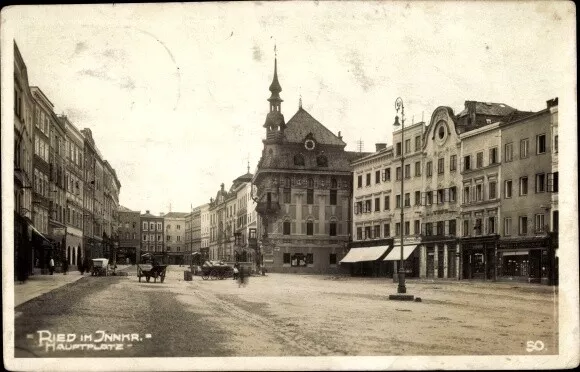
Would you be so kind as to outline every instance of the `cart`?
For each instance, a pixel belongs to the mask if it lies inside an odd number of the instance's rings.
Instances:
[[[220,279],[220,280],[224,279],[233,275],[233,268],[225,263],[216,261],[205,261],[201,268],[203,273],[201,275],[203,280],[211,279],[212,280]]]
[[[92,259],[92,266],[91,275],[94,276],[108,276],[109,272],[109,260],[105,258],[94,258],[96,259]]]
[[[143,276],[147,282],[150,282],[150,279],[153,278],[155,283],[157,282],[157,278],[159,278],[161,283],[163,283],[165,278],[166,273],[167,265],[163,264],[159,264],[155,257],[150,254],[145,254],[141,256],[142,263],[137,265],[137,275],[140,283]]]

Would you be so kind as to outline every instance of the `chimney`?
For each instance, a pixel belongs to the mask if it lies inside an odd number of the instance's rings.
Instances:
[[[146,214],[150,214],[150,210],[146,210]]]
[[[225,186],[223,182],[220,186],[221,186],[221,190],[224,191],[224,188]]]
[[[376,148],[376,152],[380,152],[379,151],[384,149],[388,146],[387,145],[386,143],[377,143],[375,144]]]
[[[340,132],[339,130],[338,135],[339,136],[337,136],[339,140],[342,140],[341,130]]]
[[[547,103],[547,108],[552,108],[550,107],[558,106],[558,97],[556,97],[556,98],[548,100]]]

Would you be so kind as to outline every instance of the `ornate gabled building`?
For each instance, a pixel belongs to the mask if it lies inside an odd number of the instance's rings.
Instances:
[[[339,133],[335,135],[300,106],[294,116],[286,123],[282,114],[280,93],[282,89],[278,80],[277,69],[277,60],[275,60],[274,75],[270,88],[269,109],[264,125],[266,131],[261,158],[252,181],[255,187],[252,198],[258,203],[256,207],[260,222],[258,238],[264,266],[268,271],[301,273],[310,272],[331,272],[339,270],[338,262],[346,253],[350,237],[351,191],[352,176],[350,162],[353,157],[364,155],[345,151],[346,144]]]

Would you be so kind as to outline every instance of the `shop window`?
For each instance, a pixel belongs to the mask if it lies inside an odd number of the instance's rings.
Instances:
[[[309,265],[313,265],[313,255],[312,253],[308,253],[307,255],[306,253],[306,264]]]
[[[291,260],[290,253],[283,253],[283,264],[290,264]]]

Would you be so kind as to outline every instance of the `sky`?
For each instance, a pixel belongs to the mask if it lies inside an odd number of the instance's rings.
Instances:
[[[467,100],[504,103],[521,110],[542,110],[548,99],[570,95],[570,79],[575,82],[575,9],[571,2],[284,2],[280,3],[250,2],[242,3],[143,4],[56,6],[23,6],[3,9],[3,30],[12,34],[27,66],[30,85],[38,86],[54,104],[56,114],[65,114],[79,129],[90,128],[99,150],[115,169],[121,183],[120,204],[142,212],[185,212],[214,198],[222,182],[228,189],[234,179],[248,171],[254,172],[261,154],[265,120],[276,47],[279,80],[282,87],[282,111],[287,121],[296,113],[301,96],[303,108],[334,133],[341,131],[347,150],[356,151],[358,141],[363,141],[365,151],[374,151],[375,142],[391,143],[396,97],[403,97],[407,124],[423,119],[428,123],[433,111],[440,106],[449,106],[458,114]]]

